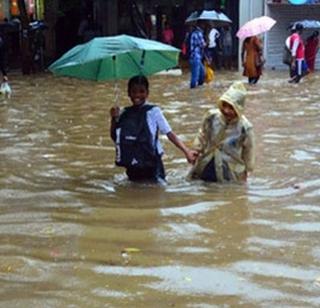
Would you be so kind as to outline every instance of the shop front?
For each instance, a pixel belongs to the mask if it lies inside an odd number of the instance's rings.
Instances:
[[[267,59],[267,67],[275,69],[283,69],[287,68],[282,62],[282,55],[284,43],[290,32],[289,25],[294,22],[307,19],[312,20],[320,20],[320,1],[310,0],[301,5],[295,5],[290,2],[292,1],[284,0],[277,1],[271,0],[265,0],[265,10],[267,15],[275,19],[277,23],[267,35],[265,45],[265,52]],[[302,35],[305,40],[316,29],[305,29]],[[320,61],[317,61],[316,67],[320,68]]]
[[[44,10],[45,0],[25,0],[26,8],[28,16],[33,20],[42,20],[44,17]],[[10,0],[10,6],[9,10],[10,14],[10,17],[15,17],[20,16],[20,14],[18,4],[18,0]],[[0,0],[0,2],[5,2],[5,0]]]

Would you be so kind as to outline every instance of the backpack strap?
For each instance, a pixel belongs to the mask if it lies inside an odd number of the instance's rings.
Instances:
[[[119,123],[131,113],[138,112],[141,114],[141,120],[142,120],[144,115],[150,110],[154,107],[156,106],[152,105],[147,105],[143,104],[142,106],[133,106],[125,107],[120,115],[118,123]]]
[[[150,129],[147,122],[146,115],[148,111],[157,106],[153,105],[148,105],[150,104],[141,106],[143,109],[143,117],[145,117],[145,119],[143,118],[141,118],[140,125],[140,127],[138,131],[138,135],[143,130],[145,122],[147,124],[147,128],[150,134],[151,134]],[[153,144],[152,145],[157,155],[158,153],[157,145],[158,139],[158,128],[155,135],[155,139]],[[140,112],[142,113],[141,110]],[[134,107],[133,105],[132,107]]]
[[[139,135],[142,131],[144,128],[144,127],[146,120],[146,115],[148,111],[152,109],[155,105],[144,104],[141,106],[133,106],[125,107],[123,113],[121,113],[118,123],[118,127],[122,126],[121,125],[121,121],[125,119],[131,113],[139,112],[139,126],[137,131],[137,135]]]

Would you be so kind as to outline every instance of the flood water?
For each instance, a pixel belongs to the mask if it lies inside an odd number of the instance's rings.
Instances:
[[[299,85],[287,84],[287,72],[265,72],[259,84],[248,88],[246,114],[254,125],[257,147],[257,161],[255,170],[246,185],[220,185],[186,181],[189,167],[182,154],[166,138],[161,138],[165,151],[164,161],[168,184],[164,186],[129,184],[122,168],[114,167],[114,148],[109,136],[109,109],[114,103],[114,83],[101,83],[54,77],[49,74],[30,76],[10,75],[13,97],[0,103],[0,307],[7,307],[296,307],[320,307],[320,136],[320,109],[319,74],[308,77]],[[213,83],[192,91],[188,89],[189,76],[158,75],[150,77],[150,100],[161,106],[173,129],[187,144],[191,143],[206,111],[214,106],[214,101],[234,80],[243,79],[239,72],[218,72]],[[121,107],[129,104],[125,82],[119,82]]]

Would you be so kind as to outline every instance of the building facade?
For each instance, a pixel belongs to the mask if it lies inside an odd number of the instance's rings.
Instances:
[[[264,40],[264,52],[266,60],[266,68],[282,69],[286,68],[282,63],[282,53],[284,42],[289,33],[288,26],[297,20],[310,19],[320,20],[320,1],[312,0],[307,0],[305,5],[292,5],[289,0],[71,0],[25,0],[27,12],[31,19],[44,19],[48,26],[45,33],[46,39],[46,51],[48,58],[56,58],[79,42],[78,33],[79,25],[83,16],[91,14],[101,30],[101,35],[106,36],[123,33],[160,40],[164,21],[169,21],[175,32],[174,46],[181,47],[186,29],[184,21],[190,13],[196,10],[221,10],[227,14],[232,21],[232,31],[234,35],[234,53],[240,69],[240,55],[242,42],[237,39],[235,35],[240,26],[251,19],[264,15],[274,18],[277,22],[273,28],[262,36]],[[10,20],[20,15],[17,0],[0,0],[0,20],[6,18]],[[304,39],[313,31],[309,29],[304,32]],[[316,67],[320,65],[319,60]]]
[[[301,20],[309,19],[312,20],[320,20],[320,1],[309,1],[303,5],[292,5],[288,0],[276,1],[265,0],[265,14],[275,19],[277,22],[270,32],[267,33],[265,44],[265,52],[267,59],[267,67],[275,69],[282,69],[287,68],[282,62],[282,54],[284,43],[290,32],[288,28],[291,23]],[[304,29],[302,36],[304,40],[316,29]],[[316,64],[316,68],[320,68],[320,60],[319,58]]]
[[[266,60],[266,67],[270,69],[287,69],[287,66],[282,63],[282,54],[285,41],[289,34],[290,34],[289,27],[291,23],[301,20],[309,19],[314,20],[320,20],[320,1],[311,0],[306,0],[306,3],[302,5],[293,5],[289,0],[239,0],[240,2],[239,14],[240,26],[251,19],[257,17],[264,15],[270,16],[277,21],[274,27],[268,32],[263,35],[264,45],[264,53]],[[305,39],[316,29],[305,29],[303,33],[303,38]],[[320,68],[320,59],[317,59],[316,68]],[[240,49],[239,47],[238,58],[240,59]],[[239,60],[239,68],[240,68],[240,61]],[[241,46],[242,42],[238,44]]]
[[[4,20],[6,18],[9,20],[20,15],[19,9],[18,6],[18,1],[16,0],[0,0],[0,20]],[[44,17],[44,10],[45,0],[25,0],[27,12],[29,16],[31,16],[35,19],[43,19]]]

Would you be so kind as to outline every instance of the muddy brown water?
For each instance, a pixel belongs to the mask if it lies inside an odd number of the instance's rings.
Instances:
[[[31,76],[11,75],[13,95],[10,100],[0,102],[0,293],[1,307],[291,307],[320,307],[320,249],[319,245],[320,223],[320,136],[320,111],[319,74],[308,77],[299,85],[288,84],[286,72],[271,71],[265,73],[258,85],[250,87],[246,107],[246,114],[254,125],[257,145],[257,166],[246,185],[222,185],[188,182],[186,178],[189,167],[181,153],[165,139],[161,138],[165,150],[164,163],[166,168],[168,184],[164,187],[132,184],[127,181],[122,169],[114,167],[114,148],[109,136],[109,108],[114,104],[114,83],[99,83],[54,77],[49,74]],[[214,105],[214,101],[234,80],[243,79],[238,72],[218,72],[213,83],[192,91],[188,89],[188,75],[177,76],[165,75],[151,77],[150,100],[161,106],[173,129],[187,144],[191,142],[206,111]],[[120,95],[119,99],[121,106],[128,105],[125,82],[119,82]]]

